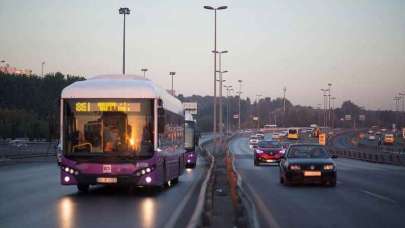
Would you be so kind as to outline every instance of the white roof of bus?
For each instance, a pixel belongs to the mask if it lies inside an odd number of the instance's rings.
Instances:
[[[87,80],[75,82],[66,87],[62,91],[62,98],[152,98],[150,99],[158,98],[162,99],[164,108],[179,114],[183,114],[183,104],[176,98],[150,80],[144,78],[140,76],[132,75],[100,75],[90,78]]]

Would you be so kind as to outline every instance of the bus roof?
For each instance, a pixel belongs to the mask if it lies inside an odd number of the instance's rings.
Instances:
[[[150,99],[160,98],[163,102],[163,107],[172,112],[179,114],[184,115],[184,111],[182,103],[176,98],[150,80],[144,78],[144,77],[133,75],[124,75],[101,75],[93,77],[83,81],[78,81],[68,86],[63,89],[61,97],[65,99],[68,98],[152,98]]]

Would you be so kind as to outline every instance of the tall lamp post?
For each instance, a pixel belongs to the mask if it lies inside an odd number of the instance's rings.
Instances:
[[[175,96],[173,84],[173,78],[176,73],[177,72],[169,72],[169,74],[171,77],[171,93],[174,97]]]
[[[229,93],[232,87],[232,85],[224,85],[223,87],[225,88],[227,92],[227,96],[226,103],[227,107],[225,108],[227,108],[226,119],[226,127],[227,125],[226,131],[228,134],[229,130]]]
[[[326,112],[327,106],[326,98],[327,96],[327,91],[329,90],[325,89],[321,89],[321,90],[323,93],[322,97],[323,99],[323,126],[325,127],[327,126],[327,122],[326,117],[327,119],[326,115],[327,116]]]
[[[242,80],[238,80],[239,86],[239,91],[237,92],[238,94],[238,130],[242,129],[241,128],[241,105],[240,100],[241,102],[241,98],[242,90],[241,92],[242,86]]]
[[[259,102],[261,96],[262,98],[262,95],[261,94],[257,94],[256,96],[257,104],[257,129],[259,129],[260,123],[260,109]]]
[[[282,123],[284,126],[282,127],[285,127],[286,123],[285,124],[286,120],[286,93],[287,89],[284,85],[283,90],[283,119]]]
[[[332,130],[334,127],[335,111],[334,100],[335,102],[336,98],[337,97],[332,97],[330,98],[332,102],[331,109],[332,115],[331,113],[332,117],[330,118],[332,118],[331,121],[331,126]]]
[[[405,92],[403,93],[400,92],[399,95],[402,99],[402,127],[405,128]]]
[[[328,118],[327,116],[328,120],[328,123],[330,123],[331,119],[331,89],[332,83],[328,83]]]
[[[219,128],[219,132],[221,136],[223,132],[223,112],[222,91],[222,86],[223,88],[222,81],[223,80],[222,75],[223,73],[227,73],[229,71],[222,71],[222,64],[221,59],[222,54],[228,53],[228,51],[227,50],[221,51],[215,51],[214,49],[213,53],[216,54],[218,54],[219,58],[218,65],[219,63],[219,70],[216,72],[219,73],[219,112],[219,124],[220,122]]]
[[[142,68],[141,70],[143,73],[144,78],[146,78],[146,72],[149,70],[146,68]]]
[[[44,69],[45,61],[41,62],[41,76],[44,77]]]
[[[124,17],[123,24],[123,59],[122,74],[125,75],[125,29],[126,15],[129,15],[130,13],[130,9],[128,8],[120,8],[119,10],[119,14],[123,14],[124,15],[123,19]]]
[[[217,112],[216,107],[217,109],[216,87],[216,79],[217,81],[216,75],[217,71],[216,64],[216,54],[215,52],[214,54],[214,102],[213,124],[213,132],[214,136],[216,135],[217,127],[217,119],[216,121]],[[210,6],[204,6],[204,9],[211,10],[215,11],[214,12],[214,51],[216,52],[217,50],[217,46],[216,42],[217,38],[217,11],[227,9],[227,6],[214,7]]]

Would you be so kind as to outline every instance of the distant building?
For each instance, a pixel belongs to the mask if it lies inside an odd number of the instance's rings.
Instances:
[[[11,65],[7,64],[4,66],[0,66],[0,72],[7,74],[25,75],[29,75],[28,76],[32,75],[32,70],[28,69],[18,69],[15,67],[9,66]]]

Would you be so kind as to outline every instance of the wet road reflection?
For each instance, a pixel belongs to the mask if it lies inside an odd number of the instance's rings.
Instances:
[[[162,190],[144,188],[112,187],[92,187],[89,193],[85,194],[78,193],[75,186],[61,186],[59,182],[59,168],[53,163],[45,163],[41,164],[19,165],[5,168],[0,167],[0,175],[4,180],[4,184],[0,191],[2,198],[0,205],[0,227],[58,227],[62,228],[83,227],[95,227],[99,228],[106,227],[164,227],[171,218],[192,187],[200,180],[205,172],[205,164],[203,163],[195,169],[189,169],[181,176],[178,184],[174,184],[169,188]],[[179,219],[181,223],[180,227],[186,225],[188,217],[193,211],[181,211]],[[14,180],[19,177],[19,181]]]

